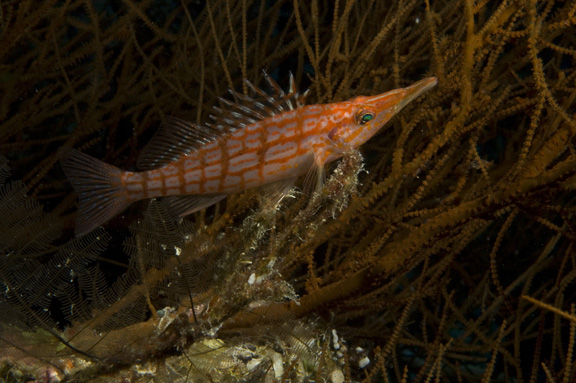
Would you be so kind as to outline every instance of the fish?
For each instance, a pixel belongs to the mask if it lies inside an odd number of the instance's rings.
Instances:
[[[210,117],[211,121],[200,125],[169,116],[141,153],[136,164],[139,171],[126,171],[71,148],[63,149],[60,156],[61,166],[79,198],[75,235],[82,236],[104,224],[137,200],[165,197],[173,217],[182,217],[211,206],[231,194],[263,186],[281,195],[288,192],[300,176],[305,175],[304,189],[317,191],[323,183],[325,165],[343,156],[345,152],[358,147],[367,141],[406,105],[436,85],[438,81],[436,77],[425,78],[405,88],[396,89],[374,96],[359,96],[344,102],[306,105],[305,101],[308,91],[300,93],[291,74],[289,88],[285,92],[267,73],[263,74],[269,89],[264,91],[245,79],[249,95],[230,89],[231,98],[221,98]]]

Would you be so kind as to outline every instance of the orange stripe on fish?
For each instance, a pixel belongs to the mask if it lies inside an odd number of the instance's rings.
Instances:
[[[214,122],[200,126],[175,118],[169,118],[168,123],[159,130],[140,156],[137,165],[143,171],[137,172],[124,171],[72,149],[63,149],[61,163],[66,174],[79,196],[79,210],[76,229],[76,236],[85,234],[104,223],[136,200],[167,196],[175,216],[183,216],[210,206],[229,194],[264,185],[278,183],[286,191],[300,175],[307,174],[306,180],[319,186],[323,177],[323,168],[325,164],[342,156],[347,149],[357,147],[367,141],[393,116],[414,99],[437,84],[436,77],[426,78],[408,87],[373,96],[360,96],[347,101],[320,105],[304,105],[306,93],[300,94],[296,89],[294,79],[290,75],[290,90],[286,93],[264,72],[265,78],[272,90],[269,94],[246,81],[247,86],[256,96],[249,96],[230,90],[233,100],[220,99],[222,107],[215,107],[215,114],[210,116]]]

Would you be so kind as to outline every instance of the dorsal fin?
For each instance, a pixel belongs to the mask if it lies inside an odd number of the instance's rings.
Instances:
[[[308,91],[301,94],[297,89],[293,75],[290,72],[290,86],[287,94],[264,70],[263,75],[270,89],[268,92],[257,87],[248,80],[244,80],[249,90],[249,96],[231,89],[229,91],[234,100],[229,100],[222,98],[219,99],[221,106],[213,108],[215,112],[209,116],[214,122],[208,126],[213,126],[219,129],[241,129],[249,125],[261,120],[287,111],[296,109],[305,105],[305,101]]]
[[[182,156],[216,139],[221,135],[230,132],[228,131],[215,129],[209,126],[201,126],[173,117],[167,117],[166,122],[157,132],[143,150],[138,159],[137,166],[143,170],[148,170],[160,167],[176,160]]]
[[[229,91],[232,96],[232,100],[219,98],[220,106],[214,106],[214,113],[209,116],[214,122],[198,125],[173,117],[167,117],[167,121],[158,131],[142,152],[137,162],[137,166],[142,170],[148,170],[158,168],[176,160],[182,156],[201,147],[207,143],[212,142],[223,134],[227,134],[262,120],[284,112],[302,107],[309,91],[302,94],[298,92],[293,75],[290,72],[290,86],[287,94],[264,70],[263,75],[270,89],[269,93],[260,89],[247,80],[244,80],[250,90],[251,95],[246,95],[231,89]]]

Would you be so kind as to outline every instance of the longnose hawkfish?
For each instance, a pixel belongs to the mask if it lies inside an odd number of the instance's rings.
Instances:
[[[212,205],[230,194],[264,185],[278,186],[276,190],[289,190],[299,176],[307,174],[306,179],[316,186],[322,181],[324,165],[341,157],[348,149],[357,147],[369,140],[377,131],[407,104],[437,84],[436,77],[426,78],[407,87],[393,90],[376,96],[360,96],[347,101],[327,104],[304,105],[306,93],[299,93],[291,75],[289,91],[285,92],[265,72],[264,76],[272,91],[266,92],[245,81],[254,96],[250,96],[231,90],[233,100],[220,98],[221,107],[215,107],[212,124],[198,125],[175,118],[169,118],[145,148],[137,162],[140,172],[124,171],[73,149],[63,149],[61,163],[68,178],[79,196],[79,210],[76,229],[76,236],[85,234],[106,222],[137,200],[159,197],[169,198],[169,205],[173,214],[181,217]]]

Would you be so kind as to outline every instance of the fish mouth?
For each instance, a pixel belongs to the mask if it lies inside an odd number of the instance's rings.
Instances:
[[[438,81],[436,77],[428,77],[409,86],[401,90],[401,97],[395,109],[397,113],[405,106],[421,95],[437,85]]]

